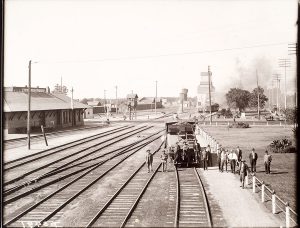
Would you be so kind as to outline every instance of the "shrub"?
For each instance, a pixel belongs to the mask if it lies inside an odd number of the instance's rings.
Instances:
[[[270,150],[276,153],[292,153],[296,152],[296,148],[293,146],[292,145],[292,141],[287,139],[288,138],[282,138],[284,139],[279,139],[273,140],[273,141],[268,147]]]
[[[249,124],[248,123],[240,122],[235,122],[231,124],[230,123],[229,128],[249,128]]]

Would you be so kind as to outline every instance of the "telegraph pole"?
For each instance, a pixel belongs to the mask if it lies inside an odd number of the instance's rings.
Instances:
[[[257,70],[256,71],[257,86],[257,99],[258,105],[257,109],[258,113],[258,120],[260,120],[260,113],[259,109],[260,103],[259,93],[258,78]]]
[[[157,99],[157,81],[155,81],[156,85],[156,89],[155,102],[155,117],[157,113],[157,103],[156,105]]]
[[[74,91],[72,86],[71,93],[71,109],[73,110],[74,109],[73,96],[73,91]]]
[[[279,67],[284,67],[285,71],[285,81],[284,88],[285,104],[285,111],[287,107],[287,102],[286,87],[286,68],[291,66],[290,63],[291,65],[290,59],[286,59],[286,58],[284,59],[279,59]]]
[[[274,76],[274,78],[272,79],[276,80],[276,102],[277,112],[279,112],[279,97],[280,81],[280,74],[273,74]]]
[[[106,90],[104,90],[104,112],[108,112],[106,110]]]
[[[210,124],[212,124],[212,114],[211,99],[211,75],[210,66],[208,66],[208,76],[209,90],[209,98],[210,112]]]
[[[30,150],[30,132],[31,128],[30,123],[31,115],[30,117],[31,101],[31,59],[29,62],[29,67],[28,65],[29,70],[28,81],[28,104],[27,121],[27,140],[28,150]]]
[[[118,87],[116,86],[115,85],[116,91],[116,114],[118,114],[118,104],[117,91]]]

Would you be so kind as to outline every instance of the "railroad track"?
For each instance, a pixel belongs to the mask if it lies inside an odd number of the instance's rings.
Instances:
[[[72,134],[78,134],[78,132],[83,131],[87,131],[94,130],[98,128],[102,128],[104,126],[91,126],[87,127],[84,127],[66,130],[57,131],[53,132],[45,133],[47,139],[53,138],[60,137],[67,134],[69,135]],[[19,137],[21,138],[7,139],[6,141],[5,139],[3,144],[5,149],[10,149],[20,147],[26,145],[27,141],[27,137]],[[29,138],[31,138],[31,143],[33,143],[40,140],[44,140],[43,134],[39,134],[37,135],[33,135]]]
[[[196,168],[185,168],[179,169],[177,168],[175,169],[177,181],[177,194],[176,209],[174,225],[176,227],[212,227],[211,217],[208,203],[204,189],[199,175]]]
[[[78,169],[78,162],[90,161],[98,157],[106,154],[101,151],[106,148],[133,136],[143,131],[150,129],[153,126],[144,126],[134,129],[130,129],[130,132],[126,132],[113,137],[106,140],[98,143],[91,146],[81,148],[74,148],[77,150],[68,153],[68,155],[64,154],[59,155],[61,158],[55,160],[44,164],[28,171],[24,172],[22,169],[24,170],[24,165],[13,171],[19,175],[17,176],[13,176],[13,178],[7,179],[7,173],[5,174],[6,180],[4,183],[4,194],[5,196],[32,184],[36,182],[46,176],[50,173],[54,173],[69,166],[74,169]],[[32,163],[26,163],[26,165],[30,167]]]
[[[32,203],[22,207],[18,210],[12,209],[8,211],[9,207],[14,208],[15,206],[10,203],[5,205],[5,222],[4,226],[14,227],[18,226],[19,227],[23,225],[27,221],[31,221],[32,225],[37,227],[44,224],[45,225],[50,219],[55,221],[61,216],[60,211],[66,206],[105,176],[105,175],[118,166],[128,158],[146,146],[160,139],[161,135],[153,137],[146,142],[137,147],[131,148],[127,148],[122,153],[116,154],[104,161],[101,161],[96,164],[92,165],[84,172],[82,172],[77,175],[73,176],[73,179],[66,179],[59,187],[54,189],[41,199],[37,197]],[[21,199],[25,201],[28,200],[28,197],[33,197],[30,194],[29,196],[20,198],[17,200]]]
[[[98,212],[92,211],[96,215],[87,223],[86,227],[124,227],[126,223],[130,217],[154,176],[156,175],[161,165],[160,161],[154,161],[154,165],[153,163],[154,171],[151,175],[147,174],[147,168],[144,161],[141,165],[121,186],[111,197],[105,204]],[[163,142],[158,149],[152,154],[154,154],[160,150],[163,145]]]
[[[113,133],[117,133],[122,131],[133,127],[134,126],[123,126],[125,127],[121,127],[113,129],[103,132],[90,136],[86,137],[57,146],[32,154],[16,159],[6,162],[3,164],[4,171],[10,170],[25,164],[45,157],[73,147],[80,145],[84,143],[90,142],[109,135]]]

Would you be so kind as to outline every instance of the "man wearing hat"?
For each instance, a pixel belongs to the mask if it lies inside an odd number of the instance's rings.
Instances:
[[[152,166],[153,160],[153,156],[150,152],[150,149],[147,149],[146,154],[147,152],[146,157],[146,162],[148,169],[148,174],[150,171],[151,168],[151,171],[153,171]]]
[[[174,150],[175,156],[174,160],[174,164],[178,164],[176,163],[180,162],[180,155],[181,157],[180,151],[180,147],[178,142],[176,142],[175,149]]]
[[[162,167],[162,171],[165,172],[167,172],[167,163],[168,155],[167,155],[165,150],[163,150],[163,152],[161,156]]]
[[[256,165],[257,157],[258,159],[257,153],[256,153],[254,148],[252,148],[252,150],[250,154],[249,153],[249,157],[251,168],[251,173],[256,172]]]
[[[247,176],[247,172],[249,168],[248,167],[248,166],[245,161],[245,159],[243,159],[241,160],[240,173],[240,180],[242,185],[239,187],[242,187],[244,190],[244,186],[245,178]]]

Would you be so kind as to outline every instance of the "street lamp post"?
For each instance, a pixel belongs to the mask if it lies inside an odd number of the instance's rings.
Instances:
[[[155,81],[156,83],[156,89],[155,102],[155,117],[157,113],[157,103],[156,105],[157,99],[157,81]]]
[[[29,67],[28,65],[29,70],[28,79],[28,104],[27,121],[27,142],[28,150],[32,149],[30,147],[30,134],[31,129],[30,122],[31,118],[30,114],[31,104],[31,65],[32,61],[30,59],[29,63]]]

